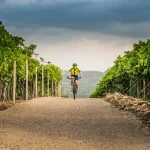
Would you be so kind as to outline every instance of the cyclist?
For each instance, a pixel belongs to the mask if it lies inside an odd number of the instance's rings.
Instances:
[[[67,77],[68,79],[71,73],[71,77],[74,77],[74,79],[71,80],[71,88],[72,86],[72,85],[74,81],[75,78],[76,81],[77,89],[78,91],[78,74],[80,74],[80,79],[82,76],[82,74],[79,68],[78,67],[77,63],[73,63],[71,68],[69,69]]]

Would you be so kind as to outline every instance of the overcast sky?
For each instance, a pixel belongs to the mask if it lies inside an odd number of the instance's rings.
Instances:
[[[36,44],[37,48],[35,52],[45,59],[45,61],[50,61],[64,69],[69,69],[73,62],[77,62],[82,70],[96,70],[103,71],[112,66],[114,61],[118,55],[123,55],[125,50],[132,50],[132,45],[140,40],[145,40],[150,37],[150,0],[0,0],[0,21],[2,21],[6,28],[14,34],[21,36],[25,39],[27,44]]]

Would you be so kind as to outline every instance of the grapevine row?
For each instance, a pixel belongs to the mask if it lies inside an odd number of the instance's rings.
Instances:
[[[22,37],[14,36],[6,30],[4,26],[0,24],[0,100],[11,100],[13,96],[13,65],[15,60],[16,62],[16,78],[17,83],[16,98],[19,99],[24,99],[25,97],[25,93],[26,73],[26,60],[28,60],[28,69],[29,75],[28,73],[29,81],[29,97],[31,98],[35,97],[35,82],[36,68],[38,71],[38,96],[41,96],[42,68],[42,64],[37,60],[32,57],[37,46],[32,44],[28,46],[25,45],[25,41]],[[61,69],[57,66],[53,64],[48,64],[44,66],[44,88],[46,88],[47,84],[47,80],[50,80],[50,84],[52,87],[52,83],[58,82],[56,83],[58,83],[62,80]],[[45,96],[46,94],[46,89],[44,94]]]
[[[138,44],[133,44],[133,50],[131,51],[126,51],[123,57],[119,56],[118,56],[114,63],[113,67],[107,70],[98,84],[95,90],[91,95],[90,97],[102,97],[106,95],[108,93],[120,92],[121,93],[139,98],[147,99],[150,98],[150,49],[150,39],[149,39],[145,42],[140,40]]]

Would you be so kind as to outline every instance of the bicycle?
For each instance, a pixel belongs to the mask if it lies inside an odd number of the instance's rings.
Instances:
[[[77,91],[76,80],[81,79],[81,77],[77,78],[72,77],[67,79],[72,79],[70,80],[74,79],[74,81],[72,85],[73,98],[76,99]]]

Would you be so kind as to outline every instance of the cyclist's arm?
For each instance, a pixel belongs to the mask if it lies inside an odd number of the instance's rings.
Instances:
[[[71,72],[70,69],[67,74],[67,77],[69,77]]]
[[[80,70],[79,75],[80,73],[80,77],[82,77],[82,72]]]

